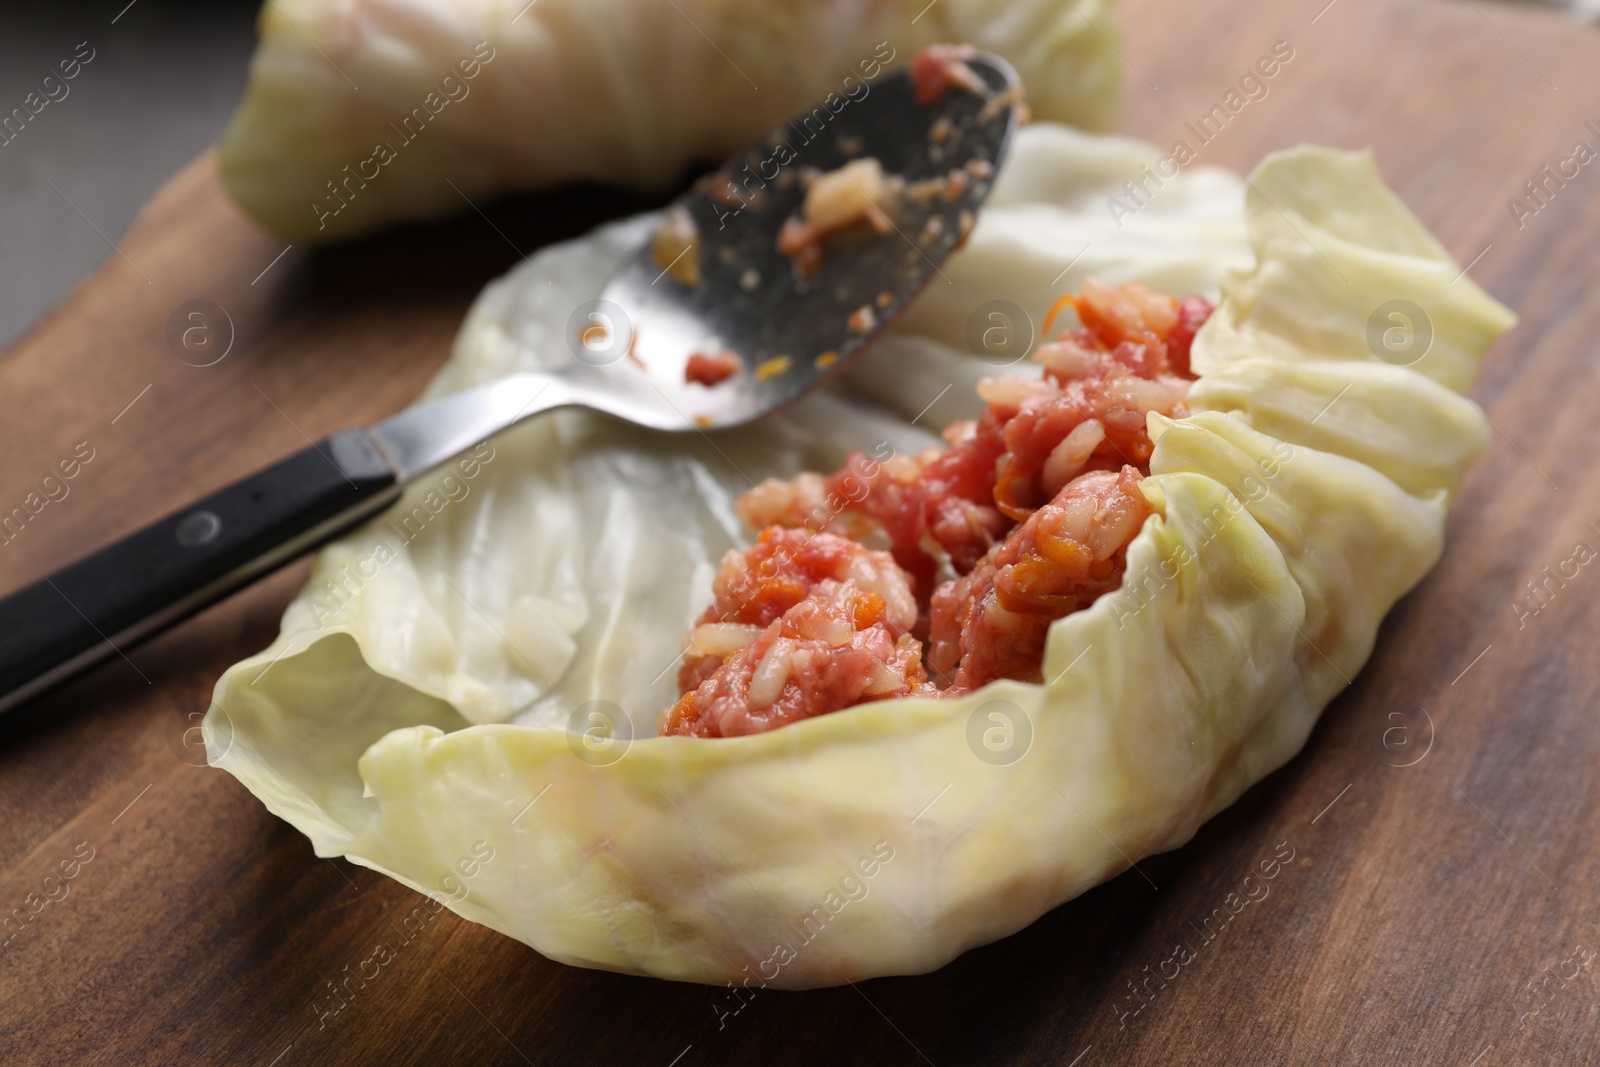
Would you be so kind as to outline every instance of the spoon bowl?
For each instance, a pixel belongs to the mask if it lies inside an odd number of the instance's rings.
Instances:
[[[1019,120],[1020,84],[1008,63],[981,52],[960,61],[981,80],[985,93],[952,89],[930,104],[921,102],[912,74],[905,70],[882,77],[858,101],[843,99],[836,114],[821,107],[773,131],[763,143],[735,156],[674,203],[667,216],[691,220],[696,237],[696,284],[685,284],[683,263],[666,264],[652,245],[638,249],[614,272],[588,315],[610,316],[607,324],[580,317],[569,326],[579,365],[607,372],[608,388],[637,388],[628,378],[643,376],[677,417],[649,420],[658,429],[725,427],[750,422],[797,399],[835,376],[880,335],[927,284],[939,285],[940,264],[963,242],[986,198]],[[808,272],[778,247],[786,221],[804,219],[807,193],[820,176],[873,159],[890,186],[874,219],[835,232],[826,239],[814,271]],[[693,353],[734,355],[742,366],[729,379],[711,387],[686,380],[686,365]],[[842,178],[852,192],[860,183]]]

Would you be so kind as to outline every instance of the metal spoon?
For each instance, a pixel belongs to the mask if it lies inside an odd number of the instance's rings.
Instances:
[[[653,241],[619,265],[597,300],[576,310],[568,327],[575,360],[556,372],[512,376],[408,409],[371,427],[340,432],[0,600],[0,712],[199,610],[378,513],[399,498],[402,486],[520,420],[560,407],[582,406],[661,431],[705,431],[748,423],[792,402],[833,378],[892,322],[969,231],[1020,117],[1020,82],[1003,59],[977,52],[963,61],[988,89],[953,87],[924,105],[907,70],[883,76],[857,98],[834,95],[700,181],[668,209],[679,238]],[[809,184],[855,159],[871,159],[899,185],[872,220],[828,235],[816,261],[778,251],[785,221],[802,217]],[[737,357],[737,372],[712,386],[686,380],[686,367],[694,354]]]

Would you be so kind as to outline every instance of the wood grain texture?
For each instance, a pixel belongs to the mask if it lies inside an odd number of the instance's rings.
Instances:
[[[762,993],[719,1027],[713,990],[569,969],[446,912],[405,941],[395,927],[422,898],[366,869],[314,857],[304,837],[271,816],[228,775],[202,767],[190,730],[225,665],[266,645],[306,567],[293,567],[45,699],[7,726],[0,752],[0,907],[33,917],[0,933],[0,1059],[9,1064],[672,1063],[1074,1064],[1137,1063],[1584,1063],[1600,1061],[1600,929],[1595,646],[1600,566],[1547,581],[1580,541],[1600,551],[1600,381],[1591,370],[1600,278],[1600,165],[1590,164],[1519,227],[1506,202],[1600,123],[1596,38],[1537,12],[1450,0],[1132,2],[1125,5],[1129,133],[1169,145],[1281,39],[1295,55],[1199,157],[1243,170],[1268,151],[1303,141],[1374,147],[1388,182],[1477,277],[1524,318],[1493,353],[1475,393],[1498,433],[1451,516],[1445,560],[1385,623],[1372,662],[1329,710],[1303,753],[1202,829],[1193,841],[1056,910],[1015,936],[972,952],[937,973],[804,994]],[[50,468],[87,440],[95,458],[0,552],[0,586],[14,586],[338,427],[403,406],[441,361],[472,295],[525,251],[641,205],[594,192],[510,201],[477,215],[314,254],[283,250],[224,200],[208,155],[174,178],[104,265],[0,362],[0,512],[20,503]],[[226,308],[237,334],[227,359],[203,369],[176,360],[163,340],[169,314],[191,298]],[[1210,940],[1200,928],[1280,845],[1295,857]],[[328,986],[397,940],[397,957],[337,1014],[326,1016]]]

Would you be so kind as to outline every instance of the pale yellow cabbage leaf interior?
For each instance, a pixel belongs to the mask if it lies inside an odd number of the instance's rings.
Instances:
[[[1187,170],[1140,213],[1115,224],[1103,201],[1159,154],[1140,144],[1043,123],[1024,130],[976,231],[908,318],[840,386],[746,431],[664,438],[576,412],[546,417],[496,438],[477,469],[424,480],[395,512],[324,551],[274,645],[227,672],[205,724],[210,756],[311,839],[319,855],[343,855],[445,900],[455,911],[573,964],[703,982],[755,980],[792,989],[936,968],[967,948],[1004,936],[1147,854],[1181,845],[1206,818],[1300,749],[1318,714],[1368,659],[1380,618],[1439,558],[1446,501],[1486,442],[1482,414],[1460,395],[1487,343],[1511,322],[1381,185],[1369,156],[1303,148],[1269,157],[1246,184],[1218,170]],[[654,738],[655,716],[675,695],[675,654],[723,550],[749,541],[730,504],[755,479],[835,466],[850,448],[921,449],[947,420],[976,411],[972,383],[993,369],[965,348],[966,315],[996,296],[1038,311],[1087,276],[1221,296],[1221,308],[1196,341],[1193,417],[1152,422],[1158,440],[1145,490],[1157,512],[1132,545],[1124,588],[1052,627],[1041,686],[1003,682],[961,699],[871,703],[747,739]],[[570,358],[562,333],[568,316],[652,223],[641,217],[542,252],[483,293],[429,395]],[[1439,347],[1408,368],[1377,359],[1362,340],[1371,312],[1400,292],[1426,309]],[[596,765],[568,723],[587,706],[624,708],[637,736],[614,764]],[[974,738],[996,722],[1027,738],[1010,763],[987,760]],[[495,858],[460,872],[480,842]]]

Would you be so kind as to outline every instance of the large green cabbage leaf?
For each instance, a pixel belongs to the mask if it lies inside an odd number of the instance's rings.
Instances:
[[[716,435],[653,436],[583,412],[550,415],[497,437],[473,459],[411,489],[396,511],[325,550],[272,647],[229,669],[204,726],[211,759],[312,839],[315,850],[381,870],[562,962],[699,982],[754,981],[793,989],[936,968],[967,948],[1006,935],[1143,856],[1184,843],[1208,817],[1299,750],[1319,713],[1368,659],[1381,617],[1438,559],[1446,501],[1486,442],[1482,414],[1460,395],[1484,346],[1511,322],[1383,188],[1369,157],[1303,148],[1268,158],[1247,184],[1219,170],[1186,170],[1138,215],[1115,222],[1104,201],[1159,153],[1138,143],[1041,124],[1025,129],[975,232],[911,315],[841,385],[755,427]],[[1145,489],[1156,511],[1132,545],[1123,588],[1052,626],[1041,686],[1002,681],[961,699],[872,703],[756,736],[715,741],[653,737],[657,714],[675,695],[676,652],[723,550],[747,542],[731,503],[755,479],[836,465],[850,448],[920,449],[935,440],[927,428],[975,411],[972,383],[994,369],[966,349],[966,318],[984,301],[1004,297],[1038,310],[1089,275],[1221,296],[1220,309],[1196,340],[1192,417],[1152,421],[1157,443]],[[484,291],[428,395],[571,358],[562,336],[570,310],[594,294],[611,266],[653,223],[645,216],[545,251]],[[1417,301],[1439,349],[1404,367],[1350,341],[1397,291]],[[603,719],[635,736],[590,744],[581,731]],[[1318,271],[1322,252],[1338,264],[1337,287]]]
[[[1023,78],[1035,116],[1095,130],[1109,129],[1119,108],[1121,77],[1112,0],[862,0],[846,4],[783,0],[272,0],[263,7],[247,93],[220,146],[223,185],[251,215],[287,240],[303,243],[347,237],[395,220],[440,217],[502,190],[537,188],[585,180],[654,191],[681,180],[693,162],[718,162],[819,102],[837,111],[870,92],[870,80],[930,43],[967,41],[1009,59]]]

